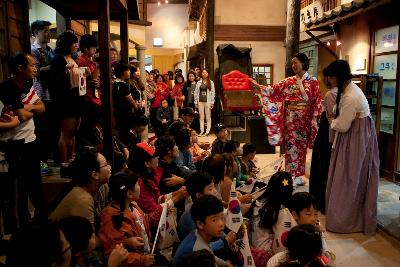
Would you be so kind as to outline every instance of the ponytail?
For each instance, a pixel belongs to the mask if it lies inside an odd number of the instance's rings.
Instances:
[[[124,217],[125,205],[128,190],[130,190],[135,187],[138,179],[136,175],[128,169],[126,169],[113,175],[110,179],[109,186],[110,184],[110,196],[111,200],[118,204],[120,208],[120,212],[116,215],[112,216],[113,225],[118,231],[122,226]]]
[[[335,118],[337,118],[338,117],[340,113],[339,106],[341,99],[341,95],[344,91],[345,90],[344,86],[352,77],[350,67],[347,61],[343,60],[336,60],[330,64],[324,71],[326,73],[323,75],[330,77],[336,77],[337,79],[337,83],[338,91],[336,101],[336,111]]]

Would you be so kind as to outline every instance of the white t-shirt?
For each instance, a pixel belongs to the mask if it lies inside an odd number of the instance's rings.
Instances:
[[[35,127],[33,118],[31,118],[26,121],[22,122],[16,127],[7,131],[0,131],[0,141],[14,140],[18,140],[25,139],[25,143],[29,143],[35,141],[36,139],[35,131]],[[33,85],[30,90],[27,94],[23,94],[21,98],[23,105],[30,104],[34,104],[41,99],[36,95]],[[1,113],[5,105],[0,101],[0,108]]]

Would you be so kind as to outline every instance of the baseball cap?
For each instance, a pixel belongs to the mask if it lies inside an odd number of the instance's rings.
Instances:
[[[155,149],[155,148],[151,146],[147,143],[146,142],[142,142],[135,145],[140,148],[146,152],[150,157],[157,157],[158,155],[158,154]]]
[[[214,133],[217,134],[223,129],[224,129],[228,128],[222,123],[219,123],[215,125],[214,128]]]

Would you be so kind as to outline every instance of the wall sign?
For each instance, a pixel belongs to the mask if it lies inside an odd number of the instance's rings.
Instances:
[[[375,53],[379,53],[395,51],[398,50],[399,27],[399,25],[396,25],[390,27],[384,28],[375,32]]]
[[[300,10],[300,32],[304,31],[305,29],[304,23],[307,23],[312,19],[322,18],[323,16],[323,10],[321,2],[318,0],[316,0],[316,1]]]

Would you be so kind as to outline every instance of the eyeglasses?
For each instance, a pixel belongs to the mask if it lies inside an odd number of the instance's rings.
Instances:
[[[108,160],[105,165],[100,166],[100,168],[101,168],[105,167],[110,166],[110,162]]]

